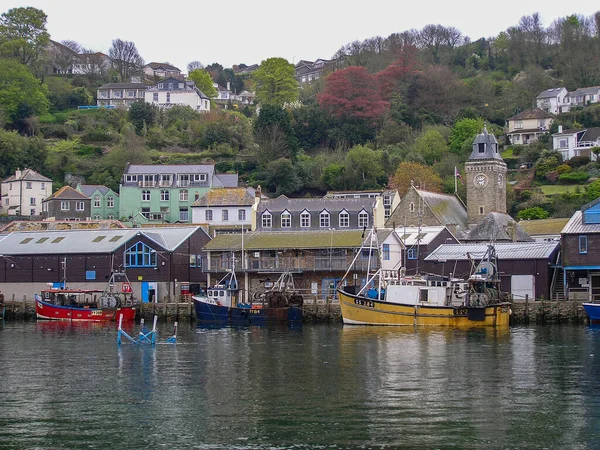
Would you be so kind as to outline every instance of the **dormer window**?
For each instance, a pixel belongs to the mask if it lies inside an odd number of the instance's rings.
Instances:
[[[163,89],[164,86],[163,83],[158,83],[158,89]]]
[[[330,215],[328,211],[325,210],[320,213],[320,227],[322,228],[326,228],[330,227]]]
[[[363,210],[359,213],[358,218],[358,227],[361,228],[368,227],[369,225],[369,214],[364,210]]]
[[[285,210],[281,215],[281,228],[291,228],[291,214],[288,212],[290,211]]]
[[[345,228],[349,227],[349,213],[344,208],[339,214],[339,227]]]
[[[180,89],[184,89],[184,83],[178,83],[178,88]]]
[[[262,228],[272,228],[272,216],[270,212],[269,211],[265,211],[262,215]]]
[[[207,174],[203,173],[199,174],[194,174],[193,177],[193,181],[196,182],[206,182],[207,178]]]
[[[485,143],[478,143],[478,152],[481,153],[485,153]]]
[[[303,228],[309,228],[311,225],[311,220],[310,213],[306,210],[305,210],[301,213],[300,218],[300,226]]]

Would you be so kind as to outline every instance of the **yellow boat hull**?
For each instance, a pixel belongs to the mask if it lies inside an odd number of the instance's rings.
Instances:
[[[415,305],[387,303],[389,302],[368,299],[364,297],[351,295],[342,291],[338,291],[340,306],[344,324],[369,325],[418,326],[475,327],[505,327],[509,326],[510,308],[510,303],[503,303],[482,307],[471,307],[433,306],[423,304]]]

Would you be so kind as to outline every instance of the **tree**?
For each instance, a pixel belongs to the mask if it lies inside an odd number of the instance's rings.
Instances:
[[[206,70],[202,69],[196,69],[191,71],[188,75],[188,79],[189,79],[195,82],[197,88],[201,90],[204,94],[210,98],[215,98],[219,94],[213,85],[213,81],[210,75]]]
[[[530,207],[531,208],[524,209],[517,214],[517,217],[521,220],[531,220],[548,219],[549,215],[548,211],[538,206]]]
[[[187,68],[188,74],[193,71],[197,69],[204,69],[204,65],[199,61],[195,60],[188,63]]]
[[[129,120],[133,125],[137,134],[140,135],[145,127],[147,129],[153,126],[155,122],[158,108],[152,104],[141,100],[133,103],[128,112],[128,116]]]
[[[476,119],[466,118],[458,120],[454,125],[449,140],[451,150],[455,153],[460,153],[464,146],[465,142],[472,143],[475,136],[481,132],[484,126],[484,121],[480,118]]]
[[[302,188],[302,183],[297,173],[296,169],[290,160],[286,158],[280,158],[269,163],[266,168],[266,187],[276,196],[293,194]]]
[[[40,115],[46,113],[49,105],[46,88],[33,75],[27,67],[13,60],[4,60],[0,59],[0,110],[2,111],[4,120],[16,127],[19,127],[19,121],[34,114]]]
[[[269,58],[261,63],[259,69],[252,73],[252,78],[256,84],[256,98],[259,104],[270,104],[281,105],[296,101],[299,93],[298,87],[298,83],[295,78],[295,70],[293,65],[283,58]]]
[[[415,162],[402,162],[398,167],[394,175],[390,180],[389,184],[390,188],[397,189],[400,195],[403,196],[408,190],[412,184],[428,191],[441,192],[442,181],[432,168]]]
[[[413,46],[406,46],[398,52],[397,58],[393,63],[383,70],[377,73],[376,76],[380,86],[382,98],[389,101],[394,93],[400,92],[407,87],[413,75],[417,72],[418,66],[418,49]]]
[[[74,52],[78,54],[82,52],[82,48],[80,44],[73,40],[65,40],[61,41],[61,44],[70,49]]]
[[[79,70],[88,80],[93,85],[98,79],[104,77],[108,71],[109,67],[105,55],[90,49],[83,48],[78,58],[79,62]]]
[[[130,81],[131,76],[140,74],[141,73],[144,62],[143,58],[139,55],[138,51],[134,43],[129,41],[124,41],[120,39],[116,39],[112,41],[112,45],[109,51],[109,55],[112,60],[113,67],[117,72],[121,82],[126,82]]]
[[[31,7],[13,8],[0,16],[0,54],[17,58],[20,63],[31,66],[43,55],[45,48],[49,41],[49,35],[46,28],[47,15],[41,10]]]
[[[422,156],[428,165],[431,165],[438,161],[442,160],[448,153],[449,149],[445,139],[439,131],[432,129],[430,129],[416,139],[414,146],[416,153]]]
[[[344,169],[344,175],[347,185],[361,190],[366,189],[374,189],[382,187],[386,180],[383,168],[381,162],[381,158],[380,154],[370,148],[359,145],[350,149],[347,154]]]
[[[317,98],[319,105],[330,112],[334,116],[344,120],[357,120],[368,123],[373,124],[380,120],[389,109],[389,103],[382,100],[377,81],[374,76],[370,75],[364,67],[350,67],[345,69],[334,72],[326,78],[324,91]]]

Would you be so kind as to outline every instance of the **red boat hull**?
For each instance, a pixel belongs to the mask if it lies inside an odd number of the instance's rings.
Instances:
[[[113,309],[88,308],[57,306],[40,300],[36,297],[36,313],[38,319],[43,319],[67,321],[102,322],[119,320],[120,315],[123,315],[123,321],[134,321],[136,312],[135,307],[124,307]]]

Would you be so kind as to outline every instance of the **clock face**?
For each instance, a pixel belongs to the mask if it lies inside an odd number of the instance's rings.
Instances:
[[[480,187],[484,187],[487,183],[487,179],[486,175],[482,174],[480,174],[475,176],[474,181],[475,186]]]

